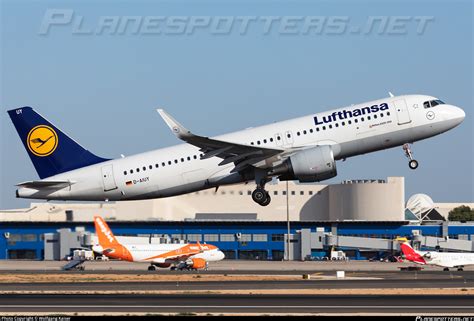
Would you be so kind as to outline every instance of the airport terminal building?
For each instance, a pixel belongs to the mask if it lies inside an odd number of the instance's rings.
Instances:
[[[459,205],[474,206],[470,203],[450,204],[438,204],[426,215],[419,217],[405,207],[404,177],[390,177],[385,180],[365,180],[345,181],[339,184],[325,185],[285,183],[268,184],[267,188],[272,197],[272,203],[266,207],[259,206],[250,199],[252,186],[240,185],[229,186],[163,199],[110,203],[34,203],[27,209],[0,211],[0,259],[33,259],[60,260],[70,255],[73,249],[90,247],[94,239],[93,216],[99,215],[105,218],[116,235],[125,239],[129,236],[140,237],[138,241],[143,243],[204,242],[218,246],[226,255],[227,259],[281,260],[286,257],[293,260],[318,259],[330,258],[331,250],[341,250],[351,259],[379,258],[399,252],[397,237],[406,237],[415,241],[420,247],[445,250],[474,251],[474,224],[463,222],[447,222],[448,211]]]

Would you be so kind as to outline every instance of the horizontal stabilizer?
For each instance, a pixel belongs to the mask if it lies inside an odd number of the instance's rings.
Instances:
[[[34,189],[38,190],[47,189],[60,189],[66,187],[67,187],[73,184],[73,182],[69,181],[29,181],[21,183],[16,185],[19,187]]]

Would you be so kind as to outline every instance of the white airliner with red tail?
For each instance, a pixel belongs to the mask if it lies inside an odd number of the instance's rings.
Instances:
[[[41,179],[18,183],[17,197],[24,198],[53,200],[116,201],[149,199],[173,196],[226,185],[254,181],[257,187],[252,194],[253,200],[263,206],[269,205],[271,199],[264,185],[274,177],[283,180],[297,180],[301,182],[318,182],[337,176],[336,161],[359,155],[403,145],[404,154],[409,158],[409,167],[416,170],[418,163],[413,157],[410,144],[445,132],[459,125],[465,118],[464,110],[431,96],[421,95],[394,96],[390,93],[390,97],[235,132],[211,138],[194,134],[160,108],[158,112],[172,131],[184,144],[156,150],[118,159],[105,159],[97,156],[85,149],[36,112],[30,106],[7,111]]]
[[[443,267],[445,271],[449,271],[449,268],[456,268],[461,272],[465,266],[470,265],[474,265],[474,253],[450,252],[437,252],[419,251],[415,250],[411,247],[409,243],[405,242],[400,245],[402,251],[404,255],[407,260],[418,264],[425,265],[434,265],[438,266]]]
[[[93,251],[114,259],[119,259],[131,262],[143,262],[150,263],[148,270],[155,270],[155,267],[177,269],[181,270],[186,269],[191,270],[203,269],[207,268],[209,262],[219,261],[224,259],[225,255],[215,245],[207,244],[121,244],[114,235],[105,221],[102,217],[96,216],[94,219],[95,228],[98,241],[92,248]]]

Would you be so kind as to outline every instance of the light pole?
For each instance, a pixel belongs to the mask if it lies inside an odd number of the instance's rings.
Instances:
[[[289,198],[288,183],[288,179],[286,182],[286,202],[287,220],[287,250],[286,260],[289,261],[290,259],[290,228],[289,209]]]

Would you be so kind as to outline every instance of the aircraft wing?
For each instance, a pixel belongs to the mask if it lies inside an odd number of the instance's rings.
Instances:
[[[205,154],[200,159],[205,159],[213,157],[218,157],[224,159],[219,165],[234,163],[236,166],[233,171],[237,171],[247,166],[254,165],[259,162],[263,161],[285,152],[285,149],[278,149],[253,146],[218,140],[203,136],[195,135],[178,122],[163,109],[157,109],[157,111],[176,136],[180,139],[201,149],[199,150]]]
[[[73,182],[69,181],[28,181],[17,184],[16,186],[25,188],[29,188],[38,190],[47,189],[61,189],[65,187],[67,187],[73,184]]]
[[[188,252],[184,253],[177,254],[179,253],[166,253],[155,257],[151,257],[144,260],[151,261],[152,261],[156,263],[164,263],[167,261],[180,261],[185,260],[194,255],[196,255],[202,253],[202,251],[196,251],[192,252]],[[174,252],[176,251],[171,251]]]

